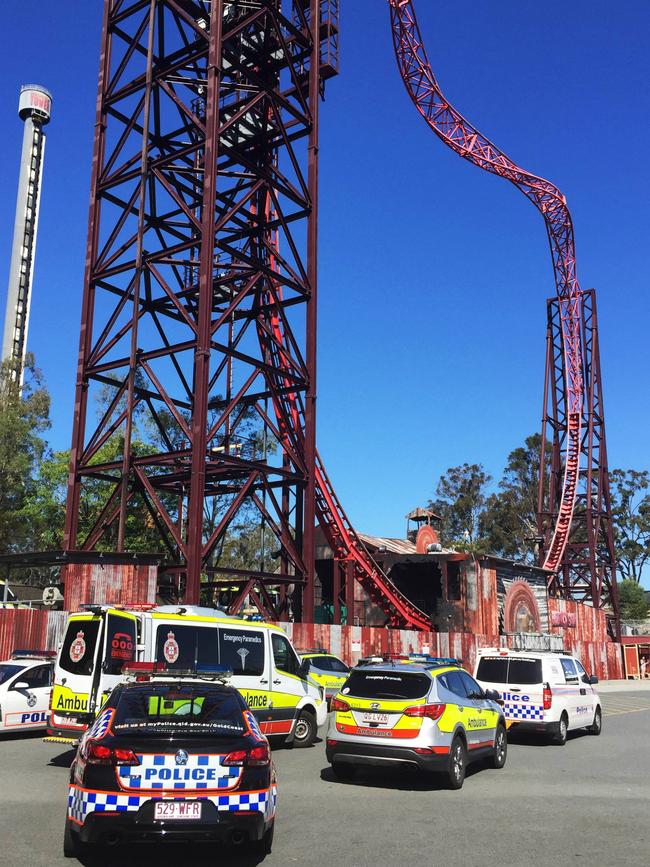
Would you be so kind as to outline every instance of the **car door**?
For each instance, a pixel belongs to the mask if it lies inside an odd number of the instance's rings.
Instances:
[[[258,628],[220,625],[218,629],[219,663],[233,670],[232,685],[239,690],[261,723],[272,712],[273,700],[270,681],[272,676],[272,669],[268,639],[268,630]]]
[[[560,657],[561,664],[565,679],[565,686],[563,690],[566,704],[565,705],[569,720],[569,728],[574,728],[581,725],[580,719],[582,715],[577,711],[580,706],[579,700],[583,698],[580,694],[580,688],[585,685],[580,684],[578,672],[574,660],[569,657]]]
[[[459,673],[467,694],[468,700],[471,704],[472,712],[468,718],[468,737],[471,737],[473,748],[484,747],[493,743],[496,735],[496,727],[499,715],[484,697],[483,688],[466,672],[461,670]]]
[[[574,658],[574,662],[578,673],[579,681],[579,696],[578,700],[577,715],[582,721],[586,725],[592,722],[595,711],[596,702],[594,689],[590,682],[589,676],[579,660]]]
[[[34,728],[44,728],[47,724],[52,678],[52,665],[48,663],[28,667],[15,676],[9,686],[6,698],[3,702],[3,718],[6,728],[20,730]]]
[[[273,663],[272,674],[273,724],[265,729],[263,725],[261,730],[268,734],[290,734],[298,703],[307,693],[306,683],[300,676],[300,661],[288,639],[283,634],[272,632],[271,637]]]
[[[478,718],[478,707],[475,699],[469,699],[467,688],[459,670],[445,672],[438,676],[438,681],[452,694],[456,710],[456,721],[461,723],[466,735],[468,747],[471,751],[478,742],[478,727],[471,724]]]

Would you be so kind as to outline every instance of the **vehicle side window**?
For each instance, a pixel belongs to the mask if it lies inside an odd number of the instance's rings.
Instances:
[[[315,657],[310,660],[311,664],[313,667],[322,671],[332,671],[332,660],[327,657],[322,656],[320,657]]]
[[[465,671],[458,672],[464,684],[468,698],[469,697],[476,696],[480,696],[483,694],[483,690],[475,680]]]
[[[219,627],[219,660],[221,664],[230,667],[235,675],[258,676],[263,675],[265,662],[264,641],[264,634],[258,630],[239,629]]]
[[[135,660],[136,640],[136,622],[130,618],[110,614],[107,619],[106,655],[103,668],[104,672],[108,674],[120,674],[125,663]]]
[[[348,674],[350,670],[348,666],[340,660],[334,658],[330,658],[329,660],[332,672],[343,674]]]
[[[567,683],[578,683],[578,674],[573,660],[568,658],[561,658],[561,663],[565,678]]]
[[[39,666],[32,669],[24,674],[19,676],[15,682],[23,682],[27,683],[30,689],[33,689],[50,686],[50,666],[43,665],[45,666]]]
[[[467,691],[460,671],[453,671],[439,676],[439,680],[446,689],[461,698],[467,698]]]
[[[578,674],[580,678],[588,678],[588,676],[584,668],[581,663],[577,660],[574,660],[576,668],[577,668]]]
[[[279,671],[297,676],[300,668],[300,662],[296,654],[288,640],[283,635],[272,634],[272,645],[274,660],[276,667]]]

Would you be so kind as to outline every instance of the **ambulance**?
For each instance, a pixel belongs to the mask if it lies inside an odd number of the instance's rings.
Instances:
[[[93,721],[112,690],[123,679],[122,668],[128,662],[153,662],[169,670],[188,670],[203,666],[225,666],[233,671],[231,684],[239,690],[258,719],[262,733],[302,748],[313,744],[318,728],[327,721],[327,707],[323,690],[312,680],[285,633],[278,626],[232,618],[217,609],[194,606],[145,606],[127,609],[106,605],[92,605],[70,616],[56,662],[51,700],[51,718],[47,740],[74,744]]]

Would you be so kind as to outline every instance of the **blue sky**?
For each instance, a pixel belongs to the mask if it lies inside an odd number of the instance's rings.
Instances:
[[[318,407],[318,444],[341,500],[359,529],[376,534],[403,535],[406,511],[429,500],[440,472],[463,461],[480,462],[497,477],[509,452],[539,427],[542,399],[546,297],[554,293],[544,224],[534,208],[512,186],[465,163],[445,147],[428,129],[407,98],[394,62],[386,1],[342,0],[342,75],[329,82],[322,111]],[[597,288],[610,467],[650,469],[648,246],[649,214],[647,33],[650,27],[650,6],[645,0],[546,2],[500,0],[460,6],[450,0],[420,0],[417,8],[435,73],[450,100],[518,163],[556,183],[567,196],[575,224],[581,286]],[[0,283],[6,286],[22,129],[17,114],[18,86],[33,80],[53,92],[53,120],[49,127],[29,339],[53,396],[51,443],[56,449],[69,447],[84,258],[99,41],[101,2],[61,0],[43,5],[36,20],[30,4],[2,3],[0,69],[0,186]]]

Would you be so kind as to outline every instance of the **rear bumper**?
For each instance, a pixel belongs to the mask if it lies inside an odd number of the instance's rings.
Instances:
[[[153,816],[153,801],[145,803],[137,812],[114,813],[102,812],[89,813],[82,826],[71,822],[72,828],[84,843],[98,844],[115,843],[123,841],[154,841],[162,839],[176,841],[216,841],[228,844],[260,840],[269,826],[266,822],[264,813],[260,811],[244,811],[238,812],[218,811],[211,802],[203,802],[203,815],[200,821],[154,821]]]
[[[506,719],[506,726],[508,731],[550,733],[554,732],[557,727],[557,721],[553,722],[531,721],[524,721],[516,719],[510,720]]]
[[[383,743],[376,745],[368,744],[364,742],[336,741],[332,744],[329,738],[326,750],[327,761],[331,764],[338,762],[358,766],[371,766],[387,768],[399,766],[404,766],[427,771],[444,771],[448,765],[449,752],[447,747],[437,747],[438,752],[419,753],[413,748],[390,746]]]

